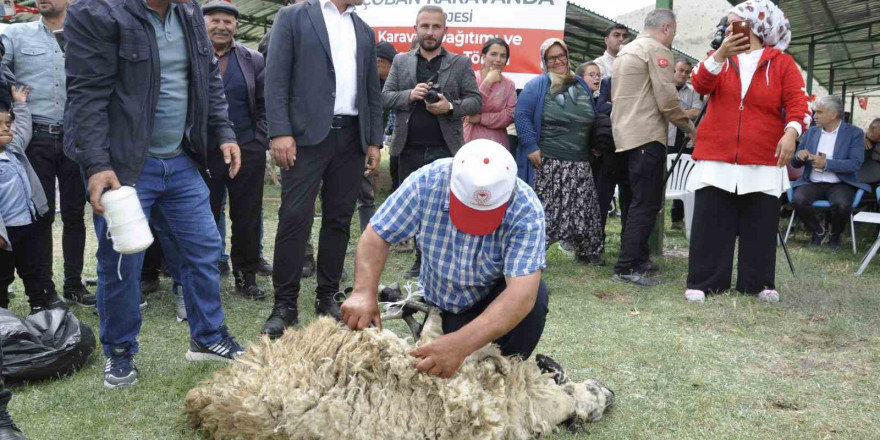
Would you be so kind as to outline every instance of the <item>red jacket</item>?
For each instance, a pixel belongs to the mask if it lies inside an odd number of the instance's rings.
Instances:
[[[707,110],[698,130],[693,158],[697,160],[708,160],[751,165],[777,165],[775,156],[777,145],[788,123],[793,122],[800,124],[803,132],[810,123],[811,117],[804,81],[792,57],[768,46],[764,51],[745,97],[741,99],[741,81],[736,57],[730,57],[718,75],[713,75],[701,63],[695,68],[691,77],[693,88],[702,95],[710,95],[707,104]]]

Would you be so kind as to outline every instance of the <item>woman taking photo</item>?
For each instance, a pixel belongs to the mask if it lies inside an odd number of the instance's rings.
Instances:
[[[487,41],[482,48],[483,66],[479,71],[475,73],[483,103],[481,112],[464,118],[464,139],[466,143],[476,139],[487,139],[495,141],[509,149],[507,127],[513,122],[517,96],[514,82],[501,74],[509,58],[509,46],[503,39],[494,38]]]
[[[516,105],[516,126],[520,143],[516,155],[519,177],[533,186],[544,207],[546,222],[546,246],[561,240],[571,243],[578,261],[601,265],[602,237],[597,196],[589,161],[592,152],[589,143],[590,133],[595,117],[591,92],[582,78],[576,77],[569,69],[568,48],[561,39],[552,38],[542,44],[540,52],[544,74],[537,76],[526,84]]]
[[[768,0],[750,0],[735,6],[728,16],[729,25],[726,38],[718,50],[694,69],[691,79],[697,93],[709,96],[705,117],[698,130],[693,157],[696,163],[688,189],[695,192],[695,207],[689,259],[689,271],[685,296],[688,301],[702,302],[706,294],[730,290],[735,243],[739,236],[739,251],[736,291],[756,295],[763,302],[778,302],[780,297],[775,287],[775,268],[780,196],[789,186],[785,165],[789,163],[795,150],[795,141],[811,120],[803,79],[792,57],[783,53],[791,39],[789,24],[782,11]]]

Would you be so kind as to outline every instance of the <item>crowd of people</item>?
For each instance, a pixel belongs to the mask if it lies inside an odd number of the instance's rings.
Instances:
[[[282,8],[257,52],[234,40],[240,13],[233,3],[216,0],[201,7],[193,0],[91,1],[46,0],[36,3],[42,19],[9,27],[2,36],[4,84],[0,89],[0,307],[8,307],[8,288],[17,270],[33,313],[74,303],[97,309],[105,358],[104,385],[111,388],[135,385],[141,310],[164,270],[172,277],[178,321],[188,321],[191,339],[186,359],[233,361],[243,350],[227,329],[220,299],[220,275],[232,271],[236,295],[257,301],[267,298],[256,277],[272,275],[274,304],[261,332],[274,338],[299,322],[298,303],[302,278],[316,275],[315,312],[359,329],[382,325],[376,298],[378,283],[391,245],[413,240],[416,258],[405,276],[419,279],[427,301],[443,309],[444,335],[415,352],[421,372],[449,378],[473,350],[496,340],[505,354],[528,357],[540,339],[547,313],[547,286],[541,279],[546,249],[556,242],[583,264],[604,265],[607,217],[617,188],[623,228],[613,279],[641,286],[659,285],[658,265],[650,259],[648,240],[664,201],[667,154],[685,150],[696,162],[688,187],[696,196],[685,299],[695,302],[731,288],[734,250],[739,239],[737,290],[771,303],[780,300],[775,287],[776,232],[782,194],[794,186],[793,206],[812,235],[811,244],[838,247],[855,192],[880,180],[880,119],[874,120],[866,133],[844,121],[839,97],[818,98],[811,111],[800,72],[785,50],[792,35],[782,11],[768,0],[750,0],[731,9],[727,37],[717,51],[695,66],[670,51],[677,31],[675,13],[661,8],[650,12],[637,39],[621,24],[606,29],[604,55],[574,68],[567,43],[555,38],[545,41],[536,55],[543,69],[519,91],[504,73],[512,48],[502,39],[485,40],[476,72],[469,58],[445,50],[446,16],[439,6],[423,6],[415,17],[413,49],[399,54],[388,42],[376,42],[373,30],[354,11],[364,0],[308,0]],[[134,186],[156,241],[146,252],[119,254],[113,246],[100,196],[123,186]],[[281,170],[281,199],[272,265],[263,257],[263,190],[267,152]],[[86,202],[92,203],[97,244],[97,294],[90,293],[82,279]],[[353,291],[341,305],[339,295],[352,218],[357,208],[362,233],[356,253]],[[65,280],[59,298],[51,274],[56,183],[59,191]],[[390,149],[393,194],[377,208],[374,189],[383,146]],[[0,438],[24,438],[4,411],[10,394],[0,392]],[[830,232],[811,205],[819,199],[831,201]],[[319,195],[322,214],[315,254],[310,233]],[[231,253],[225,256],[226,206],[231,222]],[[673,227],[681,227],[683,208],[676,203],[672,213]],[[805,170],[791,185],[786,167]],[[747,33],[732,33],[733,23],[747,23]]]

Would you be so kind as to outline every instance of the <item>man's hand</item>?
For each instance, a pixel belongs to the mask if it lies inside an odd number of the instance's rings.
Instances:
[[[536,150],[535,152],[528,154],[528,156],[527,157],[531,164],[536,168],[540,167],[542,164],[542,157],[541,152],[540,150]]]
[[[0,248],[6,247],[6,242],[1,236],[0,239]]]
[[[774,157],[778,158],[777,166],[781,168],[788,164],[790,164],[795,150],[795,142],[797,138],[797,132],[791,128],[787,128],[781,139],[779,141],[777,145],[777,149]]]
[[[272,156],[278,165],[284,170],[288,170],[294,165],[296,158],[296,143],[293,136],[279,136],[270,140],[270,147]]]
[[[410,104],[420,100],[423,100],[429,89],[431,83],[419,83],[410,93],[410,99],[409,97]]]
[[[825,156],[817,154],[818,155],[809,155],[809,159],[812,163],[815,170],[820,171],[824,171],[827,165],[827,161]]]
[[[367,177],[377,172],[378,170],[381,159],[381,154],[379,145],[369,145],[365,160],[365,169],[364,176]]]
[[[496,69],[491,69],[487,74],[485,78],[483,78],[483,83],[490,86],[500,82],[502,78],[501,71]]]
[[[351,295],[341,306],[342,321],[352,330],[363,330],[367,328],[372,324],[381,330],[382,328],[381,317],[376,294],[368,292],[359,292],[355,291]]]
[[[439,116],[448,113],[450,110],[450,104],[443,94],[439,94],[437,95],[440,100],[434,103],[426,103],[426,108],[431,114]]]
[[[27,103],[27,98],[30,92],[30,88],[26,86],[11,86],[11,96],[14,103]]]
[[[225,164],[229,165],[229,178],[235,178],[239,171],[241,166],[241,152],[239,146],[235,143],[225,143],[219,146],[223,154],[224,162]]]
[[[865,150],[871,150],[872,148],[872,143],[866,136],[864,143]]]
[[[714,58],[717,63],[724,63],[728,57],[738,55],[747,51],[750,47],[750,42],[747,36],[740,34],[733,34],[726,37],[719,48],[713,55]]]
[[[453,332],[439,337],[426,344],[419,347],[410,352],[410,355],[422,360],[415,366],[420,372],[443,378],[450,378],[458,371],[465,359],[469,354],[466,344],[462,344],[457,338]]]
[[[100,215],[104,215],[104,208],[101,203],[100,199],[105,189],[115,190],[121,187],[121,185],[114,171],[110,170],[107,170],[96,173],[89,177],[88,182],[88,191],[91,204],[94,212]]]
[[[796,156],[800,161],[805,162],[809,160],[810,154],[808,150],[805,149],[798,152],[797,152]]]
[[[476,113],[478,114],[474,114],[467,117],[467,121],[471,124],[479,124],[481,121],[481,113]]]

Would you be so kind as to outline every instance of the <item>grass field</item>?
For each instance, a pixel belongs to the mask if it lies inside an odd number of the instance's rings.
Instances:
[[[796,235],[789,245],[799,273],[793,278],[779,249],[776,280],[784,301],[775,305],[763,305],[754,298],[733,294],[709,297],[704,305],[688,304],[682,299],[687,266],[687,243],[682,232],[666,231],[666,256],[658,259],[664,284],[647,290],[611,281],[612,267],[596,268],[576,264],[554,245],[548,252],[548,267],[544,277],[550,287],[550,311],[544,336],[536,352],[551,355],[576,379],[597,378],[617,393],[617,406],[603,422],[589,426],[591,439],[880,439],[880,295],[880,260],[860,278],[853,277],[860,257],[849,252],[847,239],[839,252],[806,249],[806,235]],[[186,362],[183,357],[189,340],[187,324],[176,324],[169,279],[162,279],[163,295],[151,298],[144,312],[138,359],[141,381],[131,389],[109,390],[102,386],[103,357],[98,348],[85,368],[70,377],[45,382],[13,385],[14,398],[9,410],[31,440],[84,439],[201,439],[200,435],[186,426],[182,412],[184,394],[223,365]],[[254,302],[231,296],[232,276],[222,278],[222,297],[229,327],[240,342],[254,341],[271,308],[271,301]],[[271,260],[280,199],[278,187],[268,187],[265,196],[265,253]],[[412,254],[392,254],[382,282],[396,282],[411,263]],[[300,301],[300,319],[307,323],[314,318],[313,300],[314,278],[305,280]],[[606,259],[613,263],[619,248],[619,219],[610,219]],[[61,286],[60,216],[55,224],[55,280]],[[22,317],[26,312],[26,300],[17,281],[12,310]],[[859,228],[860,254],[865,251],[877,231]],[[77,316],[97,329],[97,318],[90,309],[73,308]],[[352,274],[353,253],[358,234],[355,217],[346,268]],[[89,233],[86,254],[94,254],[95,236]],[[95,275],[94,260],[87,258],[86,277]],[[258,282],[270,293],[271,279],[263,277]],[[560,433],[552,439],[576,438]]]

